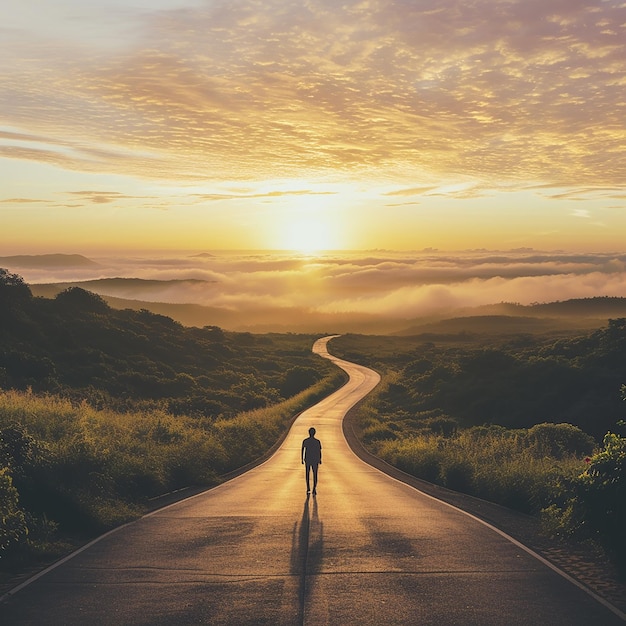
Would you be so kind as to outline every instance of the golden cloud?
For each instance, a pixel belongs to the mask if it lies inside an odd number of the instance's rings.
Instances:
[[[151,14],[142,26],[142,38],[132,46],[75,57],[61,47],[53,55],[15,63],[7,71],[10,93],[9,121],[17,127],[37,127],[61,143],[70,136],[75,145],[102,146],[102,154],[63,155],[53,151],[3,147],[4,157],[34,159],[64,167],[93,169],[92,159],[109,170],[142,176],[192,179],[237,179],[320,176],[447,179],[459,175],[481,181],[542,181],[550,185],[593,184],[622,186],[626,161],[622,105],[626,100],[625,38],[626,7],[616,0],[592,6],[585,2],[560,0],[547,4],[536,0],[494,1],[425,0],[421,3],[368,1],[302,3],[290,0],[260,4],[245,0]]]

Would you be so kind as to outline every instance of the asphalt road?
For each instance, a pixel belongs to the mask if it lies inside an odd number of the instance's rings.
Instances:
[[[349,384],[299,417],[278,452],[264,464],[216,488],[153,513],[106,536],[6,599],[0,608],[0,624],[72,625],[129,624],[298,625],[493,625],[538,624],[600,626],[625,623],[619,616],[512,542],[466,514],[389,477],[358,459],[348,448],[340,425],[345,412],[378,383],[378,375],[370,370],[332,358],[351,375]],[[299,450],[310,426],[315,426],[324,448],[317,497],[307,497]],[[325,340],[320,340],[314,349],[327,357]]]

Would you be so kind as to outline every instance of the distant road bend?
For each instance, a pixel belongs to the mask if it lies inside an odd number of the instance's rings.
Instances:
[[[10,625],[132,625],[173,624],[323,626],[452,625],[501,626],[524,625],[610,626],[624,623],[623,615],[572,583],[512,541],[476,519],[386,475],[358,459],[349,448],[341,431],[345,413],[378,384],[379,376],[367,368],[337,359],[327,352],[328,337],[315,343],[314,351],[343,368],[351,378],[344,387],[299,416],[279,450],[264,464],[211,490],[159,510],[107,534],[2,599],[0,623]],[[307,498],[299,448],[310,426],[315,426],[324,449],[317,497]]]

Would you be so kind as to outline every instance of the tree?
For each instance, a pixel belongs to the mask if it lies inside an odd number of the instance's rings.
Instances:
[[[19,275],[9,273],[5,268],[0,268],[0,301],[5,301],[9,299],[13,299],[26,300],[32,298],[32,292],[28,286]]]
[[[104,299],[97,294],[90,292],[79,287],[70,287],[60,293],[55,297],[56,302],[68,308],[81,311],[95,313],[106,313],[110,308]]]
[[[24,305],[33,300],[32,292],[20,276],[9,273],[6,269],[0,268],[0,326],[4,326],[0,331],[12,332],[12,328],[15,323],[22,323],[23,319]]]
[[[318,371],[310,367],[296,366],[288,370],[280,387],[280,393],[285,398],[291,397],[315,384],[321,377]]]

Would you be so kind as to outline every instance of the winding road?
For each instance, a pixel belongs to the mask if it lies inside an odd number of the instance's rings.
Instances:
[[[382,473],[355,457],[341,432],[343,415],[380,382],[376,372],[338,359],[327,353],[327,337],[315,343],[314,351],[343,368],[351,378],[344,387],[298,417],[281,447],[266,463],[218,487],[152,513],[101,538],[2,600],[0,623],[8,625],[124,625],[161,624],[361,626],[418,625],[602,625],[624,624],[622,617],[502,535],[468,515]],[[307,498],[299,448],[310,426],[315,426],[324,449],[317,497]]]

